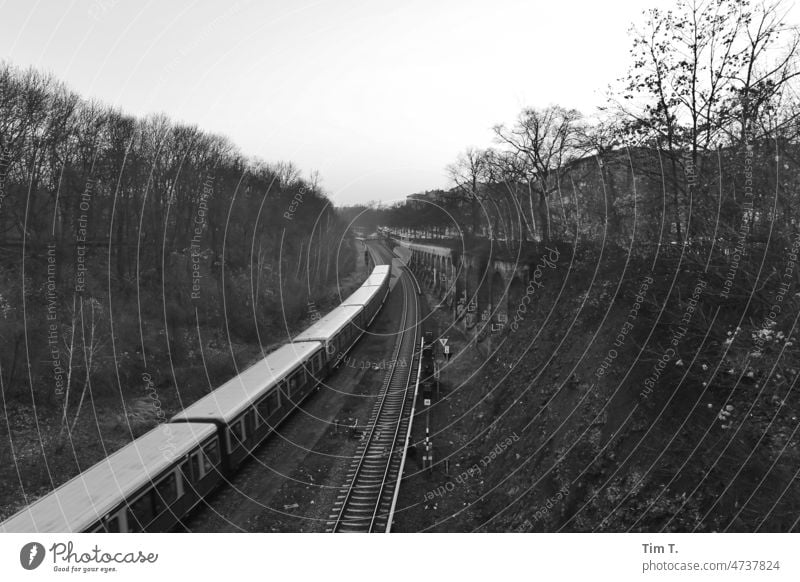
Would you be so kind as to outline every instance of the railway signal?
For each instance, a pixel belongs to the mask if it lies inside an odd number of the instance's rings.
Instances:
[[[424,443],[424,451],[422,459],[423,470],[427,469],[430,474],[433,469],[433,448],[432,441],[426,436]]]

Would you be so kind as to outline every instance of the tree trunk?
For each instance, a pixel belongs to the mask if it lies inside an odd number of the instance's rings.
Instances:
[[[549,211],[549,207],[547,201],[547,194],[543,191],[539,194],[538,208],[541,225],[541,242],[545,243],[549,243],[551,239],[551,235]]]

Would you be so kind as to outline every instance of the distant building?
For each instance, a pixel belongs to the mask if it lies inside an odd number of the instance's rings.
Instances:
[[[433,204],[437,206],[442,206],[455,203],[459,203],[463,200],[463,196],[458,192],[454,190],[432,190],[421,193],[417,193],[406,196],[407,204],[419,207],[428,204]]]

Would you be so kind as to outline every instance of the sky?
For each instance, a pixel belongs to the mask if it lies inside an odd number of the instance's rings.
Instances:
[[[624,74],[630,62],[628,28],[648,6],[671,4],[668,0],[607,1],[531,0],[401,0],[335,0],[0,0],[0,58],[16,65],[51,72],[77,92],[142,117],[156,112],[230,138],[244,154],[272,161],[293,161],[307,177],[314,169],[321,174],[321,184],[337,206],[377,200],[388,204],[415,192],[450,186],[445,168],[467,146],[492,146],[492,125],[512,121],[523,107],[559,104],[589,113],[604,100],[606,87]]]

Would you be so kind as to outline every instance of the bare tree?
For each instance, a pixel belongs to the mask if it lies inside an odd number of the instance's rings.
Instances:
[[[527,166],[516,151],[488,149],[486,157],[487,162],[485,174],[488,190],[497,212],[497,218],[510,244],[519,241],[527,241],[529,236],[535,236],[535,227],[528,219],[528,215],[523,206],[523,201],[527,199],[532,187],[531,180],[532,176],[527,171]]]
[[[277,178],[281,187],[290,187],[296,185],[301,177],[301,172],[293,162],[282,161],[269,165],[269,169]]]
[[[580,112],[555,105],[543,109],[529,108],[524,109],[513,126],[497,125],[494,129],[497,140],[515,152],[523,163],[528,185],[528,204],[531,215],[531,223],[536,226],[539,236],[544,241],[550,241],[552,232],[550,210],[550,196],[558,190],[561,179],[568,170],[568,165],[585,153],[586,147],[581,139],[582,116]]]
[[[86,395],[91,386],[92,376],[98,366],[98,355],[105,345],[100,333],[101,316],[103,309],[99,302],[93,298],[83,299],[74,294],[70,322],[63,334],[62,338],[67,359],[64,399],[62,405],[62,416],[60,436],[66,431],[73,432],[78,422]],[[81,367],[84,371],[83,381],[77,406],[71,424],[68,420],[70,401],[70,394],[73,382],[73,378]],[[76,345],[76,337],[78,333],[80,338]]]
[[[715,161],[708,153],[724,146],[736,146],[759,138],[754,132],[760,121],[773,111],[786,87],[797,75],[796,63],[798,39],[796,30],[785,25],[782,2],[753,3],[748,0],[679,0],[671,10],[650,9],[642,27],[633,28],[633,64],[624,82],[623,100],[616,103],[628,120],[626,127],[627,138],[645,146],[658,149],[666,159],[663,176],[672,204],[672,219],[676,239],[681,240],[689,218],[686,209],[690,200],[702,202],[717,178]],[[790,40],[782,48],[779,43],[788,36]]]
[[[447,167],[448,174],[458,191],[469,201],[471,208],[471,235],[477,236],[480,223],[481,184],[485,177],[488,165],[487,154],[486,150],[469,147],[463,152],[459,154],[455,162]]]

